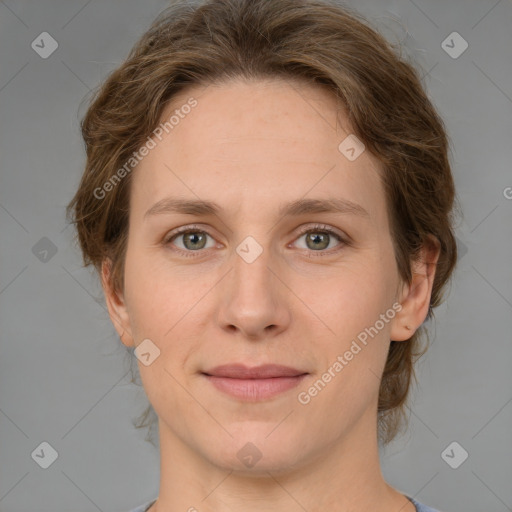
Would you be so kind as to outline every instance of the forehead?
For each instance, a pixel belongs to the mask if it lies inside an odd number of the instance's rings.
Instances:
[[[164,110],[161,123],[169,122],[159,141],[155,139],[156,145],[138,165],[133,177],[132,198],[132,209],[147,207],[169,195],[191,198],[213,199],[217,202],[239,207],[255,208],[275,200],[279,203],[300,198],[307,195],[332,197],[335,193],[363,205],[375,219],[383,214],[384,198],[379,175],[379,161],[365,150],[352,162],[340,151],[339,146],[352,132],[343,106],[327,88],[280,80],[236,81],[206,86],[190,87],[174,97]]]

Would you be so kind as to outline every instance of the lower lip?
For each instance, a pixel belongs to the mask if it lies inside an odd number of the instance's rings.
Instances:
[[[211,376],[205,374],[205,377],[219,390],[234,397],[247,401],[257,401],[271,398],[279,394],[298,386],[307,374],[294,377],[280,377],[260,379],[240,379]]]

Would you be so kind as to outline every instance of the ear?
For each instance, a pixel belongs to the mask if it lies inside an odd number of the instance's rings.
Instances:
[[[418,259],[412,263],[412,280],[411,284],[403,283],[399,300],[402,308],[393,318],[390,336],[391,340],[396,341],[404,341],[410,339],[419,326],[424,322],[428,313],[435,274],[437,262],[440,254],[440,244],[437,238],[431,236],[427,242],[421,249]]]
[[[115,291],[112,280],[112,263],[110,259],[106,258],[102,263],[102,268],[101,277],[102,285],[110,318],[123,344],[128,347],[134,346],[134,342],[131,329],[128,313],[122,292]]]

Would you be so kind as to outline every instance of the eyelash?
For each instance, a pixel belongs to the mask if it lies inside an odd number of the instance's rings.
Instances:
[[[322,257],[326,255],[331,255],[339,251],[344,246],[349,246],[350,244],[347,239],[343,237],[334,230],[323,224],[316,224],[316,225],[304,228],[300,232],[297,239],[311,232],[318,232],[327,234],[338,239],[342,247],[335,248],[334,250],[324,250],[316,251],[305,249],[309,252],[308,257]],[[165,246],[169,246],[172,240],[180,235],[192,232],[193,233],[197,232],[204,233],[213,238],[208,232],[198,226],[190,225],[178,229],[165,238],[162,244]],[[201,249],[196,251],[186,250],[178,248],[173,248],[172,250],[186,257],[197,257],[207,249]]]

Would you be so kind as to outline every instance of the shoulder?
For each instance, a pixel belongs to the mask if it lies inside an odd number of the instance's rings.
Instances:
[[[430,507],[419,502],[408,496],[408,499],[415,505],[416,509],[417,512],[441,512],[438,510]]]
[[[441,512],[436,509],[434,509],[417,501],[410,497],[408,497],[415,506],[417,512]],[[129,511],[130,512],[144,512],[157,500],[152,500],[145,503]]]
[[[155,499],[152,500],[147,502],[127,512],[144,512],[157,500]]]

